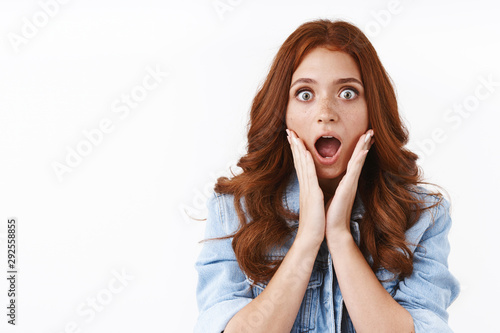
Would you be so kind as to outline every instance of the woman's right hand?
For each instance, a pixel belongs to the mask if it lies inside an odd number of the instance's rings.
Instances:
[[[311,154],[307,149],[304,143],[296,134],[293,130],[287,129],[289,144],[290,142],[295,167],[299,183],[300,196],[299,226],[296,238],[311,246],[319,246],[322,242],[325,236],[325,219],[324,196],[319,184],[313,158]]]

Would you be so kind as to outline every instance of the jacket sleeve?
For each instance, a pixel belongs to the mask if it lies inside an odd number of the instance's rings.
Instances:
[[[232,238],[220,240],[210,240],[203,242],[202,248],[195,265],[198,274],[197,297],[199,316],[193,332],[197,333],[219,333],[224,330],[230,319],[245,306],[252,301],[252,292],[249,284],[239,266],[231,245]],[[208,216],[206,222],[205,239],[210,238],[225,236],[234,231],[232,225],[239,225],[235,214],[226,214],[223,203],[227,198],[215,193],[212,197],[207,200]],[[227,222],[225,218],[236,220]]]
[[[448,318],[447,308],[456,299],[460,290],[459,283],[448,269],[447,261],[450,249],[448,235],[451,225],[451,219],[449,213],[449,203],[444,197],[441,204],[432,209],[432,217],[428,209],[423,217],[428,220],[423,224],[418,222],[410,232],[421,238],[414,252],[412,275],[401,281],[393,298],[406,309],[412,316],[416,333],[433,332],[447,333],[452,331],[447,324]]]

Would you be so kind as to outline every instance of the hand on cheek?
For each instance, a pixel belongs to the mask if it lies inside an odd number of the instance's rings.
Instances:
[[[326,236],[327,240],[350,233],[350,220],[352,208],[355,198],[360,174],[370,148],[374,141],[373,137],[374,133],[373,129],[369,129],[366,133],[361,136],[358,141],[351,157],[348,163],[346,172],[339,184],[334,195],[329,201],[326,206],[327,211],[326,216]]]
[[[303,141],[298,137],[294,131],[287,129],[288,139],[292,152],[295,167],[299,184],[300,195],[299,227],[296,239],[300,239],[305,240],[308,245],[315,246],[319,245],[323,241],[325,234],[325,217],[324,198],[323,193],[319,185],[314,162],[311,154],[306,148]]]

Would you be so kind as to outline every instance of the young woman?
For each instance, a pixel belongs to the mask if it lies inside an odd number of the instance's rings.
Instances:
[[[418,156],[405,148],[409,136],[400,118],[394,89],[372,45],[358,28],[344,21],[317,20],[303,24],[284,42],[275,58],[266,80],[253,101],[248,132],[248,152],[237,163],[243,172],[230,178],[218,178],[213,197],[206,203],[209,210],[204,244],[196,264],[199,277],[197,295],[200,314],[194,331],[209,333],[222,332],[449,332],[447,308],[459,294],[459,284],[447,269],[449,246],[447,235],[451,225],[448,201],[440,194],[426,190],[416,161]]]

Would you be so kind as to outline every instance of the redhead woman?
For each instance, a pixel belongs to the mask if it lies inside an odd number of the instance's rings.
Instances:
[[[225,332],[449,332],[447,308],[459,294],[459,284],[448,268],[450,218],[449,203],[440,192],[433,192],[423,187],[423,176],[416,163],[418,156],[406,148],[408,133],[400,118],[394,88],[371,43],[357,27],[342,21],[317,20],[303,24],[287,38],[277,54],[267,77],[254,99],[250,115],[247,153],[237,162],[243,171],[231,178],[221,177],[216,183],[213,195],[206,203],[209,211],[203,247],[196,263],[198,275],[197,299],[200,313],[194,332],[214,333]]]

